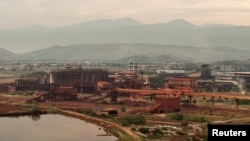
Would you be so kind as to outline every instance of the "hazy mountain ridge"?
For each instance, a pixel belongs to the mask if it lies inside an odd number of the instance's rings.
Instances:
[[[157,60],[153,57],[164,55],[170,56],[172,60],[174,58],[179,61],[181,60],[184,61],[197,61],[195,62],[203,61],[201,62],[208,61],[206,62],[213,61],[229,60],[236,59],[249,59],[249,54],[250,50],[243,50],[224,47],[206,48],[202,48],[186,46],[167,45],[151,44],[142,44],[136,43],[138,44],[100,44],[96,45],[90,44],[77,45],[67,46],[54,46],[49,48],[27,53],[23,54],[19,54],[25,59],[32,60],[44,60],[48,59],[65,60],[116,60],[132,56],[143,56],[143,55],[151,57],[151,60],[156,62],[164,59],[161,56]],[[165,59],[169,59],[166,56]],[[146,59],[149,60],[149,58]]]
[[[0,60],[19,60],[23,57],[20,57],[20,56],[9,51],[2,48],[0,48]]]
[[[136,58],[142,62],[166,62],[170,60],[173,61],[185,61],[206,62],[210,62],[226,60],[234,60],[249,59],[249,54],[250,50],[243,50],[231,48],[223,47],[206,48],[202,48],[186,46],[169,45],[151,44],[145,44],[141,43],[133,44],[114,44],[84,44],[80,45],[60,46],[53,46],[48,48],[26,53],[20,54],[15,54],[5,50],[4,49],[0,50],[0,60],[115,60],[122,61],[122,59],[126,61],[126,58],[130,58],[132,57]]]
[[[62,46],[80,44],[96,44],[119,43],[127,43],[132,44],[136,43],[155,44],[171,44],[181,46],[210,47],[218,47],[218,46],[235,48],[240,49],[248,49],[250,42],[250,26],[234,26],[210,24],[209,26],[203,26],[195,25],[182,19],[178,19],[167,23],[145,24],[139,22],[133,19],[125,18],[126,19],[109,20],[105,19],[81,23],[64,27],[50,28],[39,26],[34,26],[26,28],[7,30],[0,30],[0,42],[2,47],[8,48],[8,50],[22,52],[28,52],[31,50],[36,50],[55,45],[60,45]]]
[[[134,55],[136,56],[131,56],[116,60],[118,61],[116,62],[121,62],[125,63],[131,61],[129,60],[134,60],[139,63],[148,63],[163,62],[170,62],[185,61],[185,60],[171,56],[172,55],[162,55],[156,56],[140,55]]]

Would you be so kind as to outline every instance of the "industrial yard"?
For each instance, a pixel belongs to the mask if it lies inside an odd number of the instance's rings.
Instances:
[[[200,71],[198,77],[194,77],[197,72],[189,75],[168,77],[165,78],[162,87],[155,88],[150,85],[150,81],[148,75],[138,72],[138,64],[132,60],[128,65],[128,69],[112,73],[105,69],[84,69],[80,67],[76,68],[67,65],[63,68],[49,71],[48,75],[38,76],[40,75],[12,77],[2,77],[0,100],[0,115],[4,116],[9,115],[21,114],[36,108],[41,111],[60,112],[64,113],[73,112],[77,115],[82,114],[93,118],[91,121],[107,123],[106,127],[114,126],[124,131],[124,133],[136,140],[177,140],[183,141],[188,139],[193,140],[206,140],[207,136],[207,123],[234,124],[250,124],[250,104],[249,106],[250,97],[246,88],[242,94],[241,80],[248,83],[249,73],[222,73],[214,75],[209,65],[201,65]],[[224,87],[231,90],[221,92]]]
[[[250,136],[250,39],[250,20],[245,20],[250,18],[250,1],[214,1],[208,0],[200,1],[196,0],[186,1],[163,1],[144,0],[128,1],[103,0],[98,1],[41,0],[34,1],[28,0],[3,0],[0,4],[1,11],[0,36],[0,141],[127,141],[199,141],[222,140],[249,140]]]

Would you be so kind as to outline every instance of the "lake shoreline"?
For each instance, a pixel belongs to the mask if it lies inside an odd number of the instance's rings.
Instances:
[[[26,111],[22,109],[25,108],[21,105],[17,106],[18,105],[2,104],[0,105],[2,106],[6,105],[10,109],[3,111],[0,112],[0,117],[11,117],[28,116],[46,114],[60,114],[62,115],[71,117],[86,121],[102,127],[104,128],[110,133],[114,136],[118,138],[118,141],[120,140],[125,141],[140,141],[141,139],[131,131],[128,127],[124,127],[120,125],[113,122],[102,119],[96,117],[83,114],[68,110],[64,110],[57,107],[53,107],[56,108],[58,108],[58,111],[54,112],[48,111],[48,107],[40,107],[37,105],[39,107],[34,106],[35,105],[27,106],[25,106]],[[26,108],[28,107],[32,109],[31,110],[27,110]],[[14,111],[13,111],[11,107],[13,107]],[[34,108],[34,107],[35,107],[35,111]]]

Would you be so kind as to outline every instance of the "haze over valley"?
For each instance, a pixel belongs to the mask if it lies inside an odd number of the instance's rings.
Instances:
[[[104,19],[86,22],[69,26],[54,28],[49,28],[41,26],[34,26],[25,28],[21,28],[0,30],[0,40],[2,49],[0,54],[5,54],[0,57],[1,60],[16,59],[33,59],[37,60],[52,59],[77,60],[95,59],[100,60],[106,59],[109,60],[120,59],[131,56],[138,55],[145,55],[150,57],[154,57],[162,55],[169,55],[181,60],[194,61],[214,61],[240,59],[248,59],[250,39],[250,26],[241,26],[214,24],[195,25],[182,19],[177,19],[167,23],[147,24],[142,23],[130,18],[112,20],[108,19]]]

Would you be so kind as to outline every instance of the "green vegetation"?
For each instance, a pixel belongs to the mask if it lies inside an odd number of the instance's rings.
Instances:
[[[128,135],[123,131],[119,128],[113,126],[105,128],[107,129],[107,133],[108,132],[117,137],[118,137],[118,140],[116,141],[135,141],[135,139]]]
[[[13,93],[10,94],[14,95],[25,96],[32,96],[34,93],[35,92],[31,90],[29,91],[17,91]]]
[[[209,122],[209,121],[205,116],[201,115],[184,115],[180,113],[175,113],[173,114],[168,114],[167,113],[166,118],[179,121],[188,122],[186,123],[191,122],[197,122],[201,123],[205,122]]]
[[[55,107],[50,107],[46,108],[46,111],[49,113],[59,113],[61,110],[59,108]]]
[[[41,112],[38,106],[34,106],[34,108],[33,106],[30,112],[30,113],[35,114],[39,114]]]
[[[117,121],[123,126],[128,126],[133,124],[138,125],[142,125],[146,123],[146,119],[144,115],[138,114],[140,115],[131,116],[127,116],[119,118],[118,119]]]
[[[199,122],[200,123],[204,122],[208,122],[210,121],[203,116],[202,116],[191,115],[187,117],[186,120],[186,121],[191,122]]]
[[[86,115],[90,115],[92,113],[92,109],[88,108],[86,109],[82,109],[82,113]]]
[[[242,105],[250,105],[250,100],[244,99],[246,100],[242,99],[240,101],[239,99],[239,104]]]
[[[126,112],[126,107],[124,106],[122,106],[120,110],[123,112]]]
[[[248,93],[250,90],[250,83],[247,82],[245,85],[245,88]]]
[[[156,138],[161,137],[165,134],[158,128],[154,128],[151,132],[150,138]]]
[[[137,130],[140,132],[146,135],[148,139],[155,139],[163,137],[165,134],[161,129],[157,128],[151,129],[145,127],[141,127]]]
[[[150,77],[149,80],[151,83],[162,84],[164,84],[165,80],[164,81],[164,77],[156,76],[158,77]]]
[[[150,133],[150,130],[148,128],[144,127],[140,127],[139,130],[141,133],[146,134]]]
[[[176,134],[180,136],[186,136],[188,134],[182,131],[176,131]]]
[[[196,104],[197,102],[196,98],[195,100],[194,98],[192,101],[193,104]]]
[[[170,116],[171,119],[180,121],[184,119],[184,116],[180,113],[176,113],[171,115]]]
[[[185,99],[181,99],[180,102],[181,103],[185,105],[191,102],[190,101],[190,100],[186,98]]]
[[[137,128],[133,127],[132,126],[131,131],[136,131],[136,129]]]
[[[72,111],[73,111],[87,115],[91,115],[92,113],[92,109],[88,108],[85,109],[83,108],[79,109],[72,109]]]

